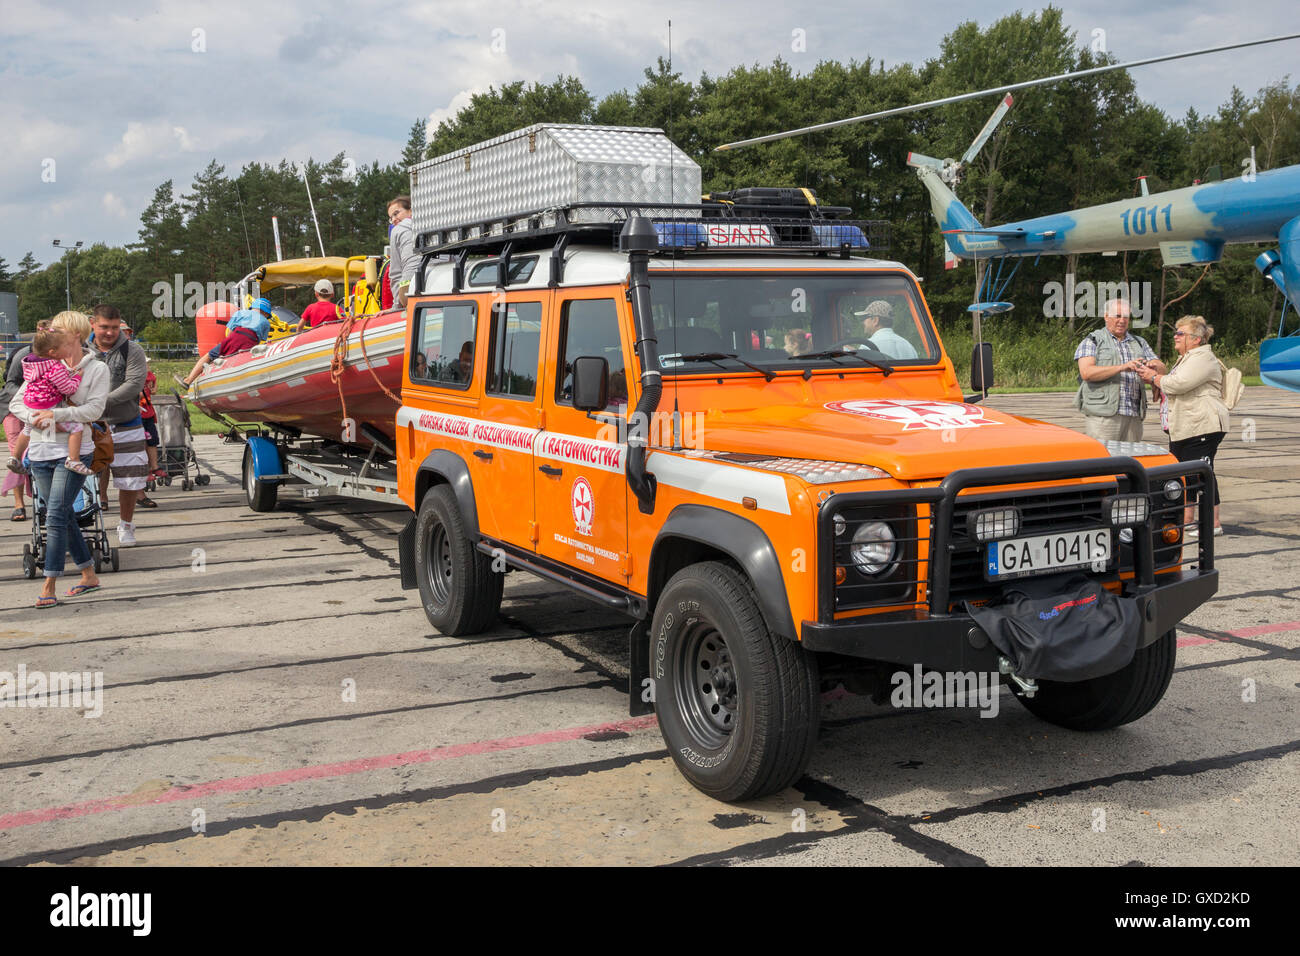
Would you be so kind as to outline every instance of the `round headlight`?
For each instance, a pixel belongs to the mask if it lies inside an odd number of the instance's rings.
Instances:
[[[836,537],[843,535],[846,529],[846,521],[841,515],[836,514],[833,519],[834,533]]]
[[[1183,490],[1182,482],[1174,479],[1169,479],[1165,484],[1163,489],[1165,497],[1170,501],[1176,501],[1181,497]]]
[[[885,572],[893,566],[896,550],[896,537],[892,529],[886,522],[872,521],[863,524],[854,534],[850,552],[854,564],[861,573],[875,576]]]

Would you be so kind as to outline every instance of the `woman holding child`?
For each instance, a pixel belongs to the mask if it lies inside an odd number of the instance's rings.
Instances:
[[[103,415],[110,384],[107,365],[94,359],[85,346],[92,332],[88,317],[75,311],[57,314],[32,354],[43,360],[55,359],[62,368],[45,366],[40,379],[48,388],[35,387],[28,379],[9,403],[8,411],[31,429],[26,453],[37,492],[46,502],[46,551],[44,563],[44,586],[35,606],[42,609],[57,606],[57,578],[63,574],[65,554],[70,554],[81,575],[80,582],[64,594],[70,598],[100,587],[92,556],[77,523],[74,503],[86,479],[93,457],[94,447],[89,425]],[[76,388],[55,406],[49,406],[50,390],[66,389],[75,382]],[[70,456],[70,437],[80,436],[71,443],[76,454]]]

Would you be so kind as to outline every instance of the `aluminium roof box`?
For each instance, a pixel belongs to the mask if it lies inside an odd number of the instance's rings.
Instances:
[[[587,202],[664,204],[701,202],[701,173],[699,165],[668,139],[661,129],[567,124],[538,124],[413,165],[410,170],[413,219],[416,235],[467,225],[472,236],[479,224],[500,223],[512,216]],[[568,221],[613,222],[612,209],[576,209],[570,211]]]

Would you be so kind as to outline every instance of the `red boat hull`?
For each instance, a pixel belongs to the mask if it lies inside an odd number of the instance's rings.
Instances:
[[[391,312],[356,320],[348,339],[347,359],[337,383],[331,376],[331,363],[342,324],[334,322],[219,360],[208,367],[192,387],[189,397],[198,408],[239,421],[292,425],[307,435],[366,445],[359,427],[368,422],[390,437],[394,434],[394,420],[398,405],[383,389],[400,394],[406,328],[405,313]]]

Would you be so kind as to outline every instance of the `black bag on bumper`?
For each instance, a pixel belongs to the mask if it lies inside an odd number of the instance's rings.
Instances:
[[[987,634],[994,645],[1011,661],[1017,674],[1023,678],[1070,682],[1082,681],[1115,672],[1130,663],[1136,650],[1142,622],[1134,602],[1123,600],[1083,574],[1072,573],[1024,579],[1007,584],[1004,599],[997,604],[978,608],[967,602],[964,609]]]

